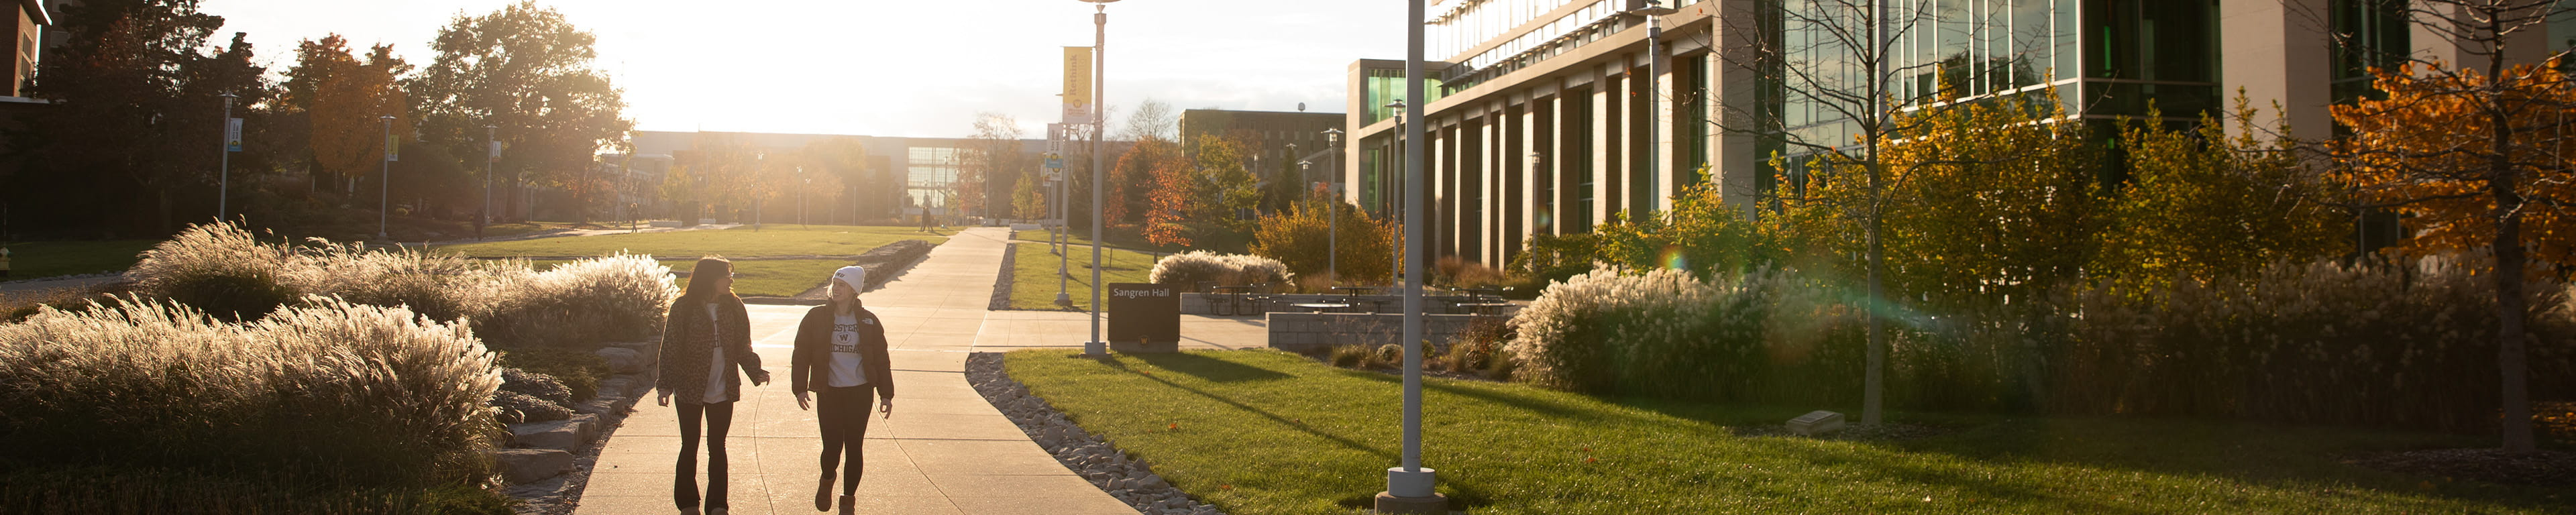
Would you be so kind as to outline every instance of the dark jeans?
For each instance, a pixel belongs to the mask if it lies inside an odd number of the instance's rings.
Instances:
[[[700,429],[699,422],[703,415],[709,456],[707,493],[704,502],[705,509],[727,508],[728,470],[725,442],[734,410],[734,402],[704,403],[678,402],[678,410],[682,442],[675,472],[674,492],[676,505],[683,509],[699,505],[700,499],[695,479]]]
[[[843,496],[853,494],[863,475],[863,441],[870,415],[869,409],[874,397],[874,389],[866,385],[842,388],[826,387],[818,392],[818,417],[824,444],[820,461],[820,469],[824,478],[832,478],[837,462],[841,462],[846,480],[840,483]]]

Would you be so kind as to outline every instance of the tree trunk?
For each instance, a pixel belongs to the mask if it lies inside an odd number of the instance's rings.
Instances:
[[[1884,164],[1873,145],[1870,168],[1868,205],[1866,215],[1866,287],[1863,314],[1866,318],[1867,330],[1864,394],[1861,425],[1874,425],[1882,423],[1887,349],[1882,319],[1884,260],[1882,239],[1883,209],[1881,180]]]
[[[2524,287],[2524,250],[2519,242],[2520,218],[2518,211],[2521,200],[2505,177],[2490,178],[2490,189],[2496,200],[2497,226],[2492,252],[2496,263],[2495,286],[2499,320],[2498,366],[2500,370],[2502,419],[2501,424],[2502,446],[2505,451],[2528,452],[2537,450],[2528,395],[2528,377]]]

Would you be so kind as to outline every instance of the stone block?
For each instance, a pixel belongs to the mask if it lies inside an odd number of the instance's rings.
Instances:
[[[584,424],[583,420],[569,418],[565,420],[510,425],[513,445],[526,448],[570,450],[575,449],[586,442]],[[596,421],[595,415],[577,415],[577,417],[591,417],[587,420]]]
[[[1845,425],[1845,418],[1842,414],[1830,411],[1818,410],[1790,420],[1786,426],[1792,433],[1804,436],[1811,436],[1828,433],[1842,429]]]
[[[507,481],[511,483],[533,483],[557,476],[573,469],[574,457],[568,451],[553,449],[496,449],[489,452]]]
[[[630,374],[640,372],[652,364],[645,354],[632,349],[620,347],[608,347],[593,351],[605,361],[613,372],[620,374]]]

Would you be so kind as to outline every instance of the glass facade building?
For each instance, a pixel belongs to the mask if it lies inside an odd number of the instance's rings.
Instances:
[[[1432,6],[1427,38],[1434,98],[1410,104],[1425,113],[1425,142],[1400,142],[1383,103],[1402,93],[1402,61],[1363,61],[1351,69],[1352,125],[1346,195],[1375,211],[1395,206],[1398,198],[1430,208],[1433,258],[1453,256],[1489,264],[1505,264],[1528,234],[1586,232],[1597,222],[1669,207],[1671,194],[1704,180],[1750,213],[1759,195],[1776,189],[1771,160],[1855,144],[1872,84],[1883,84],[1896,110],[2014,95],[2055,95],[2070,122],[2093,125],[2106,146],[2115,121],[2160,112],[2164,124],[2188,124],[2228,106],[2239,89],[2257,106],[2302,137],[2322,137],[2333,127],[2327,106],[2370,94],[2368,69],[2407,54],[2468,55],[2420,40],[2395,0],[1926,0],[1896,3],[1884,25],[1893,35],[1884,64],[1871,60],[1875,3],[1832,0],[1676,0],[1671,14],[1639,14],[1644,0],[1442,0]],[[1404,145],[1424,148],[1426,192],[1395,192]],[[2550,50],[2576,48],[2576,15],[2549,20]],[[1645,42],[1650,21],[1662,29],[1659,46]],[[2104,179],[2123,180],[2115,162]]]

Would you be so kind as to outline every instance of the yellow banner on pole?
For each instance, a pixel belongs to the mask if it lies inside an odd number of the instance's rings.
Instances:
[[[1064,47],[1064,56],[1062,118],[1064,124],[1087,124],[1091,122],[1093,83],[1092,47]]]

